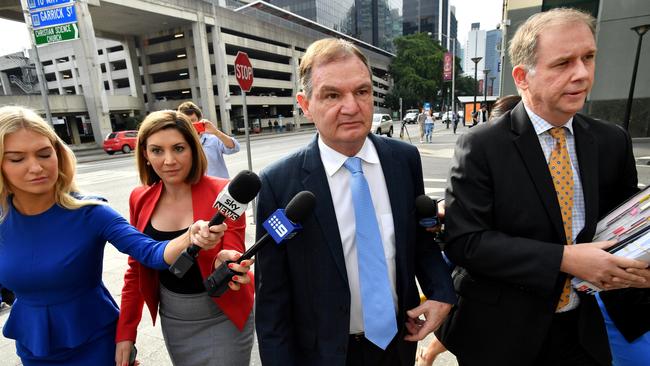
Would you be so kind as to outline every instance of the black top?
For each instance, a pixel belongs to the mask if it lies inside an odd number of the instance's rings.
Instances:
[[[201,273],[196,263],[194,263],[187,272],[183,278],[178,278],[168,270],[162,270],[159,274],[160,284],[169,290],[176,293],[183,294],[193,294],[205,292],[205,288],[203,284]],[[144,230],[144,233],[154,239],[160,241],[173,239],[181,235],[187,231],[187,229],[169,232],[165,231],[160,231],[154,228],[150,220]]]

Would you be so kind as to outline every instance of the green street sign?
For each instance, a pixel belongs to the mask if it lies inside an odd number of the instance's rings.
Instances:
[[[59,25],[53,26],[34,30],[35,41],[37,46],[50,44],[65,41],[77,39],[79,38],[79,33],[78,28],[76,23],[69,23],[71,24]]]

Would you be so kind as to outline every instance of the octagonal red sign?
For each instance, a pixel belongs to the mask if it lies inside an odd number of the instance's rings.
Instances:
[[[236,78],[239,85],[242,90],[246,92],[250,91],[253,83],[253,69],[247,54],[244,52],[238,51],[234,61],[235,73]]]

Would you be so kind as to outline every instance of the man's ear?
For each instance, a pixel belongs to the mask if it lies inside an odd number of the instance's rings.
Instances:
[[[309,100],[304,92],[298,92],[296,96],[298,104],[299,104],[305,116],[306,117],[310,120],[312,120],[312,118],[311,114],[309,110]]]
[[[518,65],[514,67],[512,71],[512,75],[514,82],[518,89],[522,90],[526,90],[528,87],[528,83],[526,77],[528,75],[528,71],[526,69],[523,65]]]

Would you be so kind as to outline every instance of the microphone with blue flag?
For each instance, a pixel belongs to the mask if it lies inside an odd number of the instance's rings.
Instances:
[[[240,263],[245,260],[252,258],[263,246],[272,241],[278,245],[296,235],[298,231],[302,228],[300,224],[313,210],[315,205],[315,197],[313,193],[309,191],[301,191],[293,197],[291,201],[287,204],[286,209],[278,209],[262,224],[267,232],[234,263]],[[213,273],[204,281],[204,285],[208,294],[213,297],[218,297],[224,293],[228,288],[228,283],[233,275],[244,275],[228,268],[228,264],[233,262],[227,261],[218,266]]]

